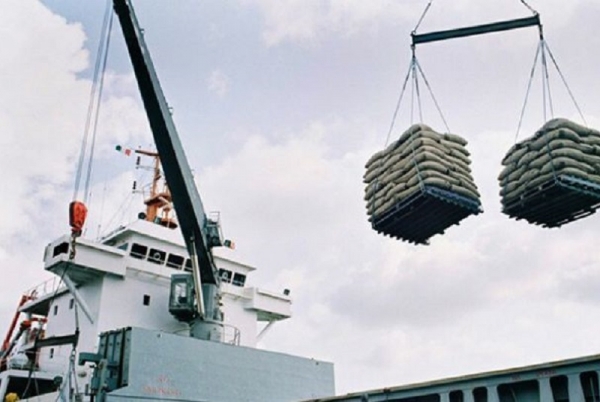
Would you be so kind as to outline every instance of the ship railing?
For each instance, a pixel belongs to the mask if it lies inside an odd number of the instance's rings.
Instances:
[[[26,290],[25,294],[33,297],[34,298],[40,298],[52,293],[55,293],[59,288],[64,287],[62,280],[58,277],[53,277],[27,290]]]
[[[236,327],[232,325],[227,324],[223,324],[223,342],[229,344],[233,345],[238,346],[240,345],[241,331]]]

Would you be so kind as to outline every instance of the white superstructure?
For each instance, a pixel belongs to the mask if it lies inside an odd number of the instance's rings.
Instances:
[[[188,324],[176,320],[168,311],[170,278],[172,274],[191,270],[191,263],[179,231],[140,219],[126,226],[121,227],[99,241],[93,241],[82,238],[77,239],[74,258],[70,259],[70,235],[65,235],[47,245],[44,254],[44,268],[58,276],[58,280],[40,285],[35,292],[35,299],[29,301],[20,308],[20,312],[27,317],[46,317],[43,340],[60,339],[73,335],[79,329],[78,351],[97,350],[98,333],[124,327],[138,327],[186,336],[189,331]],[[291,300],[286,291],[274,292],[248,286],[248,277],[256,268],[227,258],[214,256],[222,281],[222,299],[225,328],[225,342],[241,346],[256,347],[258,335],[273,323],[291,317]],[[25,331],[11,354],[7,367],[17,367],[24,370],[6,370],[0,374],[0,400],[3,400],[8,377],[27,379],[28,369],[33,368],[38,379],[49,379],[66,374],[73,346],[69,344],[59,344],[38,348],[37,362],[23,360],[25,351],[34,351],[32,331]],[[88,372],[78,369],[81,376],[89,376]]]

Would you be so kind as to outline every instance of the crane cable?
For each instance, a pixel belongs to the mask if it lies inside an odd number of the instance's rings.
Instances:
[[[112,12],[109,0],[107,0],[105,13],[101,30],[100,40],[98,46],[87,112],[83,135],[80,149],[72,199],[76,200],[78,196],[81,179],[88,146],[88,140],[93,119],[95,113],[97,115],[99,105],[97,105],[101,98],[103,79],[99,78],[104,76],[106,65],[106,59],[108,44],[110,37],[109,26],[112,26]],[[97,119],[95,119],[94,127],[94,139],[97,125]],[[89,173],[86,182],[86,186],[89,187]],[[84,194],[84,202],[87,198],[87,188]],[[88,163],[88,172],[92,169]],[[93,138],[92,145],[96,142]]]
[[[105,13],[102,26],[96,58],[88,107],[83,136],[80,151],[74,186],[73,198],[69,206],[69,223],[71,227],[71,240],[69,258],[74,259],[76,250],[76,238],[82,235],[88,209],[86,205],[90,194],[90,184],[96,140],[99,114],[101,103],[106,67],[112,27],[113,17],[110,0],[107,0]],[[87,152],[90,130],[92,135],[87,168],[83,198],[83,202],[77,200],[83,170]]]
[[[545,121],[547,120],[548,108],[551,117],[554,117],[554,110],[550,87],[547,56],[550,58],[577,111],[585,126],[588,125],[580,107],[574,96],[572,91],[563,74],[543,35],[540,35],[540,40],[535,55],[533,65],[531,69],[524,101],[521,111],[514,141],[516,143],[519,135],[528,101],[538,61],[541,60],[542,70],[542,88],[543,116]]]
[[[416,34],[416,32],[419,27],[425,16],[429,10],[433,1],[434,0],[430,0],[428,4],[427,4],[418,21],[415,27],[412,31],[411,34]]]

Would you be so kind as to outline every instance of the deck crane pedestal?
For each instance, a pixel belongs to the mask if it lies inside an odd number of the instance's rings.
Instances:
[[[170,189],[174,207],[178,217],[180,229],[193,264],[193,274],[191,278],[185,274],[173,276],[171,287],[170,312],[179,320],[189,322],[192,336],[200,339],[221,341],[222,336],[223,316],[220,304],[220,279],[212,255],[212,248],[223,245],[219,223],[207,217],[167,103],[162,90],[140,27],[131,4],[130,0],[113,0],[114,9],[119,19],[140,92],[158,152],[160,156],[166,180]]]

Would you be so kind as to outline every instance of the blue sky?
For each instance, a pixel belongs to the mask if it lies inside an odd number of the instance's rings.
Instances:
[[[182,0],[175,2],[138,1],[134,3],[159,76],[207,209],[221,211],[225,234],[236,241],[238,258],[258,267],[253,283],[268,289],[291,288],[294,299],[294,319],[276,326],[263,343],[263,347],[335,362],[338,393],[595,353],[600,349],[595,318],[600,311],[600,301],[593,286],[600,277],[595,215],[557,230],[547,230],[510,220],[500,213],[497,178],[502,158],[512,144],[538,39],[535,28],[421,46],[416,53],[452,130],[468,139],[475,180],[482,193],[485,212],[433,239],[430,247],[416,247],[379,236],[369,228],[362,198],[363,165],[372,153],[382,148],[410,57],[410,34],[427,1],[311,1],[247,0],[214,2]],[[6,174],[3,195],[6,212],[0,216],[0,263],[5,272],[0,299],[0,320],[7,323],[22,290],[44,279],[40,257],[45,243],[67,231],[67,213],[104,2],[9,0],[0,14],[0,37],[6,45],[0,60],[0,125],[3,129],[0,166]],[[115,20],[100,128],[88,237],[134,217],[141,203],[123,215],[110,219],[129,196],[134,163],[111,150],[117,142],[134,148],[152,143],[120,35],[120,28]],[[600,128],[597,24],[600,6],[595,0],[529,2],[540,12],[549,44],[591,127]],[[423,32],[531,15],[519,1],[482,2],[465,0],[434,2],[419,30]],[[544,123],[541,111],[541,88],[536,80],[520,139],[530,135]],[[550,71],[556,115],[579,119],[557,75]],[[443,126],[429,100],[424,103],[424,122],[441,131]],[[392,138],[410,125],[409,108],[404,104]]]

